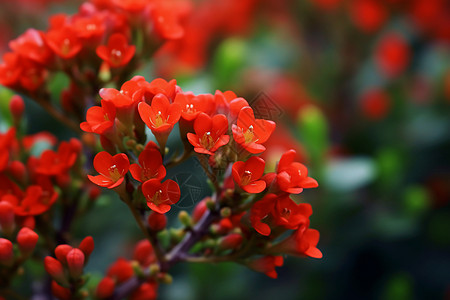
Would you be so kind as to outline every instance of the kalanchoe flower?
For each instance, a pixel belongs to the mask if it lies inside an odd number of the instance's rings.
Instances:
[[[276,177],[277,183],[280,189],[285,192],[293,194],[297,194],[302,192],[304,188],[314,188],[318,186],[317,181],[310,177],[308,177],[308,172],[306,167],[302,164],[294,161],[296,154],[295,150],[292,149],[283,154],[278,164]]]
[[[33,29],[28,29],[25,33],[18,37],[17,39],[10,41],[9,45],[11,49],[15,52],[28,59],[34,62],[44,65],[48,62],[51,57],[51,52],[48,47],[44,41],[44,33],[40,31]]]
[[[283,253],[298,256],[307,256],[315,258],[322,258],[322,254],[320,250],[316,247],[318,243],[320,235],[318,231],[314,229],[307,228],[304,226],[300,226],[294,233],[284,240],[278,244],[267,250],[272,253]]]
[[[309,218],[312,213],[312,209],[310,204],[303,203],[297,204],[288,196],[290,195],[286,195],[278,198],[272,211],[273,221],[274,225],[281,226],[288,229],[296,229],[300,226],[304,224],[309,224]]]
[[[78,148],[75,144],[77,140],[73,138],[70,142],[63,141],[59,146],[57,152],[51,150],[47,150],[43,152],[39,160],[39,163],[36,172],[46,175],[63,175],[69,168],[73,166],[78,156]]]
[[[138,160],[140,165],[136,164],[132,164],[130,167],[130,171],[133,178],[141,182],[144,182],[150,179],[155,178],[161,181],[166,175],[166,170],[162,162],[162,157],[159,150],[155,149],[146,149],[140,153]]]
[[[149,208],[158,213],[163,214],[169,211],[172,205],[178,202],[180,198],[180,189],[178,185],[175,181],[169,179],[162,183],[157,179],[151,179],[142,184],[142,191],[147,201],[147,204]]]
[[[101,107],[97,106],[94,106],[88,109],[86,116],[87,121],[80,124],[81,129],[86,132],[90,132],[99,134],[103,134],[114,126],[115,122],[116,113],[116,109],[113,103],[109,101],[103,100],[101,102]]]
[[[109,37],[107,46],[103,45],[98,46],[96,50],[97,55],[101,58],[112,67],[120,67],[125,65],[131,60],[135,53],[135,45],[129,45],[125,36],[120,33],[116,33]]]
[[[246,162],[239,161],[234,163],[232,169],[232,173],[234,181],[245,191],[249,193],[259,193],[263,191],[266,187],[266,182],[263,180],[259,180],[262,176],[264,172],[265,162],[262,158],[256,157],[250,157]]]
[[[77,55],[81,50],[83,45],[72,28],[69,26],[65,26],[57,29],[50,30],[45,36],[45,40],[54,53],[61,57],[65,59],[69,59]]]
[[[283,257],[281,256],[266,256],[259,259],[257,259],[247,263],[246,265],[250,268],[258,272],[260,272],[264,273],[268,276],[275,279],[278,275],[275,269],[275,267],[279,267],[283,265]]]
[[[269,236],[271,232],[271,227],[267,224],[261,221],[267,217],[268,217],[274,206],[276,202],[278,196],[274,194],[268,194],[262,199],[256,202],[251,209],[250,214],[250,219],[252,226],[256,231],[262,235]]]
[[[151,129],[154,134],[161,133],[166,133],[171,131],[173,127],[178,121],[181,115],[181,109],[178,103],[173,103],[171,104],[166,96],[162,94],[158,94],[153,98],[151,106],[143,102],[138,104],[138,109],[141,117],[145,124]]]
[[[181,108],[181,117],[187,121],[191,121],[195,119],[199,114],[203,112],[203,113],[210,114],[214,108],[214,96],[210,94],[205,94],[195,95],[192,93],[178,93],[175,98],[175,103],[179,103]]]
[[[274,130],[277,125],[272,121],[261,119],[255,119],[254,113],[252,108],[247,106],[241,109],[238,116],[237,125],[233,124],[232,129],[234,138],[237,143],[242,147],[249,152],[254,154],[263,152],[265,148],[262,144],[267,141],[270,136]]]
[[[101,175],[94,176],[88,175],[88,178],[94,183],[100,186],[110,188],[114,188],[118,186],[123,182],[125,174],[127,173],[130,165],[128,158],[125,154],[121,153],[113,156],[106,151],[102,151],[95,156],[94,161],[94,167]]]
[[[228,122],[225,116],[220,114],[210,117],[204,113],[201,113],[194,122],[194,126],[195,134],[189,132],[187,135],[189,141],[194,147],[194,151],[198,153],[213,155],[216,150],[220,147],[227,144],[230,138],[226,133],[228,129]]]

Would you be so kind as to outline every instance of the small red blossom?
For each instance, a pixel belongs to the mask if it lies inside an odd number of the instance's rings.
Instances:
[[[150,179],[142,184],[142,191],[147,201],[147,204],[149,208],[158,213],[163,214],[169,211],[172,205],[178,202],[180,198],[180,189],[178,185],[175,181],[169,179],[162,183],[157,179]]]
[[[315,258],[322,258],[323,256],[322,252],[317,248],[318,241],[320,236],[319,231],[310,228],[300,227],[290,236],[278,244],[273,247],[269,252],[279,253],[283,253],[298,256],[307,256]]]
[[[116,113],[116,109],[113,103],[109,101],[103,100],[101,102],[101,107],[97,106],[94,106],[88,109],[86,116],[87,121],[80,124],[81,129],[86,132],[90,132],[99,134],[103,134],[114,126],[115,122]]]
[[[309,224],[309,218],[312,213],[312,209],[310,204],[303,203],[297,204],[288,196],[290,195],[286,195],[278,198],[272,212],[273,220],[274,225],[281,226],[288,229],[297,229],[300,225],[305,224]]]
[[[52,53],[44,41],[45,40],[45,36],[43,32],[33,29],[28,29],[25,33],[9,43],[10,48],[15,52],[28,59],[34,62],[44,65],[49,62]]]
[[[189,141],[194,147],[194,151],[198,153],[213,155],[216,150],[220,147],[226,145],[229,141],[230,137],[225,134],[228,130],[228,123],[227,119],[224,115],[220,114],[213,116],[212,118],[205,113],[201,113],[194,122],[194,126],[195,134],[191,133],[186,134]]]
[[[316,180],[308,176],[308,172],[306,167],[302,164],[294,161],[296,155],[296,151],[291,149],[283,154],[278,164],[276,180],[279,187],[282,191],[293,194],[298,194],[302,192],[304,188],[314,188],[318,186],[318,184]]]
[[[202,112],[207,114],[211,113],[214,107],[214,96],[210,94],[205,94],[195,95],[192,93],[178,93],[175,98],[175,103],[179,103],[181,108],[181,117],[187,121],[192,121]]]
[[[157,178],[155,179],[162,180],[166,175],[166,170],[162,162],[162,157],[160,151],[156,149],[147,149],[142,151],[138,159],[140,165],[136,164],[132,164],[130,167],[130,171],[133,178],[141,182],[144,182],[150,179]]]
[[[68,26],[64,26],[64,27],[56,29],[51,30],[45,35],[45,39],[47,43],[54,53],[61,57],[65,59],[69,59],[77,55],[82,49],[83,45],[72,28]]]
[[[262,144],[267,141],[270,136],[275,129],[276,125],[275,122],[267,120],[261,119],[255,119],[254,113],[252,108],[247,106],[241,109],[238,116],[237,125],[233,124],[232,129],[234,138],[237,143],[249,152],[254,154],[263,152],[266,148]]]
[[[388,114],[390,107],[390,99],[388,95],[382,90],[376,89],[365,92],[362,96],[361,103],[361,107],[362,111],[366,117],[372,120],[380,120],[384,118]]]
[[[385,22],[388,16],[388,13],[386,9],[380,1],[372,0],[356,0],[351,2],[350,6],[351,12],[351,16],[356,26],[362,31],[370,33],[378,30]]]
[[[404,38],[400,34],[391,33],[383,37],[376,48],[375,59],[380,71],[388,77],[395,77],[399,75],[404,71],[407,66],[409,62],[410,56],[410,51],[408,46]]]
[[[107,45],[101,45],[97,47],[96,51],[97,55],[101,58],[112,67],[120,67],[125,65],[131,60],[135,53],[136,49],[134,45],[129,45],[127,40],[125,36],[120,33],[116,33],[109,37]]]
[[[141,118],[147,126],[151,129],[154,134],[169,134],[175,124],[179,121],[181,114],[181,109],[178,103],[170,103],[168,98],[162,94],[158,94],[153,98],[151,106],[144,102],[139,103],[138,108]]]
[[[247,266],[255,271],[264,273],[268,276],[275,279],[278,275],[275,269],[275,267],[279,267],[283,265],[283,257],[281,256],[266,256],[259,259],[251,261],[252,262],[247,263]]]
[[[274,194],[268,194],[262,199],[256,202],[251,209],[250,214],[250,219],[252,227],[259,233],[265,236],[269,236],[271,232],[271,228],[267,223],[263,223],[262,220],[269,216],[276,202],[278,196]]]
[[[75,144],[76,138],[68,142],[64,141],[59,145],[57,152],[51,150],[47,150],[43,152],[41,156],[36,170],[39,174],[50,175],[61,175],[68,171],[67,170],[71,168],[75,162],[78,156],[78,150]]]
[[[95,156],[93,164],[96,171],[100,173],[100,175],[94,176],[88,175],[88,178],[94,183],[100,186],[110,188],[114,188],[118,186],[123,182],[125,174],[128,172],[130,164],[128,158],[125,154],[121,153],[113,156],[106,151],[102,151]]]
[[[259,193],[263,191],[266,187],[266,182],[263,180],[259,180],[262,176],[264,172],[265,165],[265,161],[261,158],[255,156],[250,158],[245,162],[239,161],[234,163],[232,167],[232,173],[234,181],[244,190],[249,193]]]

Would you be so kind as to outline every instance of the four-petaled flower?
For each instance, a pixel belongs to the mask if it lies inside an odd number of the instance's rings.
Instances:
[[[139,103],[138,108],[141,118],[146,125],[151,129],[154,134],[169,134],[175,124],[179,121],[181,114],[181,109],[178,103],[173,103],[171,104],[166,96],[162,94],[158,94],[153,98],[151,106],[144,102]]]
[[[191,133],[187,133],[187,137],[189,141],[194,147],[194,151],[198,153],[213,155],[216,150],[220,147],[227,144],[230,138],[226,133],[228,129],[228,123],[227,118],[223,115],[219,114],[212,117],[212,118],[205,113],[201,113],[194,122],[194,126],[195,134]]]
[[[255,119],[254,113],[251,107],[246,106],[241,109],[238,116],[237,124],[233,124],[232,129],[234,138],[237,143],[249,152],[254,154],[263,152],[266,148],[262,144],[267,141],[270,136],[274,130],[276,126],[275,122],[269,120],[259,119]]]
[[[101,58],[112,67],[120,67],[125,65],[131,60],[135,53],[136,47],[133,45],[129,45],[127,39],[123,34],[119,33],[115,33],[109,37],[107,45],[101,45],[97,47],[96,51],[97,55]]]
[[[232,172],[233,178],[238,185],[245,191],[249,193],[259,193],[263,191],[266,187],[266,182],[263,180],[259,180],[264,173],[265,161],[261,158],[253,156],[249,158],[246,162],[240,161],[234,163],[232,167]]]
[[[94,183],[100,186],[105,187],[112,189],[120,185],[124,180],[124,175],[128,172],[130,164],[128,158],[125,154],[121,153],[113,156],[106,151],[102,151],[95,156],[93,164],[96,171],[101,175],[93,176],[88,174],[88,178]]]
[[[162,157],[159,150],[155,149],[146,149],[141,152],[138,159],[140,165],[136,164],[132,164],[130,167],[130,172],[133,177],[134,178],[139,181],[142,182],[155,178],[162,181],[166,174],[166,170],[162,163]]]
[[[148,207],[154,211],[158,213],[163,214],[169,211],[172,205],[178,202],[180,198],[180,189],[178,185],[175,181],[168,179],[162,183],[157,179],[150,179],[142,184],[142,192],[146,198]]]

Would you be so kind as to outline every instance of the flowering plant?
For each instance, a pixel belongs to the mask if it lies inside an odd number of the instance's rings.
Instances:
[[[181,89],[176,81],[159,78],[149,80],[132,74],[167,42],[181,38],[184,34],[183,19],[190,11],[190,3],[183,1],[111,1],[93,0],[82,5],[76,15],[53,15],[47,32],[30,29],[10,43],[11,52],[6,53],[0,66],[0,83],[21,94],[11,97],[10,108],[13,124],[6,132],[0,134],[0,221],[2,237],[0,241],[0,291],[7,297],[19,297],[12,287],[12,282],[23,277],[24,266],[32,259],[43,267],[50,278],[33,287],[32,294],[43,296],[50,291],[58,299],[156,299],[158,284],[171,282],[170,269],[179,262],[212,263],[229,261],[239,263],[273,278],[277,277],[275,267],[283,266],[283,254],[321,258],[322,254],[317,248],[319,231],[309,228],[312,205],[293,200],[290,196],[318,186],[303,164],[296,162],[297,151],[291,149],[282,155],[274,172],[267,171],[266,162],[260,155],[266,151],[266,145],[275,129],[277,123],[257,116],[247,100],[230,91],[217,91],[213,94],[195,94]],[[120,258],[113,262],[102,279],[92,284],[84,270],[94,249],[94,239],[88,235],[78,243],[72,228],[79,217],[93,209],[99,194],[112,190],[128,208],[142,232],[142,239],[135,244],[133,256],[128,259]],[[201,167],[211,187],[211,194],[198,202],[192,212],[181,210],[178,215],[181,226],[174,228],[166,216],[181,199],[180,183],[167,176],[169,170],[191,159]],[[27,135],[24,125],[24,97],[34,101],[76,135],[68,141],[59,142],[53,134],[46,132]],[[66,89],[55,95],[50,87],[58,76],[64,77],[68,83]],[[175,145],[182,145],[182,150],[169,143],[169,137],[176,139]],[[39,150],[42,144],[47,144],[46,150]]]

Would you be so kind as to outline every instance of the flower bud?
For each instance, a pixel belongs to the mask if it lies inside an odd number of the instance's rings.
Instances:
[[[67,260],[66,258],[68,253],[74,248],[69,245],[65,244],[61,244],[63,245],[58,245],[55,249],[55,255],[58,260],[63,264],[65,265],[67,264]]]
[[[32,253],[38,241],[39,235],[32,230],[26,227],[24,227],[18,232],[17,237],[17,241],[20,250],[23,255],[28,255]]]
[[[56,281],[52,281],[51,287],[52,293],[56,298],[63,300],[68,300],[72,299],[70,289],[64,287],[59,285]]]
[[[93,252],[94,248],[94,241],[92,237],[93,236],[86,236],[81,242],[78,247],[83,253],[85,257],[86,263],[91,253]]]
[[[157,284],[153,283],[146,282],[142,284],[134,291],[129,299],[132,300],[139,300],[152,299],[156,299],[156,285]]]
[[[26,176],[26,168],[24,164],[22,162],[18,161],[13,161],[9,164],[8,168],[9,172],[15,180],[20,181],[18,182],[23,182]]]
[[[151,244],[147,239],[138,242],[135,248],[133,258],[134,259],[138,261],[140,265],[144,266],[144,267],[149,265],[156,260],[155,259],[155,258],[152,245]]]
[[[59,284],[64,286],[68,286],[69,284],[67,279],[65,276],[63,266],[58,260],[50,256],[46,256],[44,260],[44,267],[48,274]]]
[[[25,108],[24,101],[22,97],[18,95],[15,95],[11,98],[10,103],[10,110],[13,117],[16,121],[19,121],[21,118],[23,114]]]
[[[1,201],[0,204],[0,223],[2,230],[6,235],[10,235],[14,231],[15,225],[15,218],[14,209],[13,205],[9,202],[5,201]]]
[[[222,238],[219,242],[219,246],[220,250],[224,250],[233,249],[233,250],[237,249],[241,246],[243,241],[243,237],[241,234],[233,233]]]
[[[207,209],[206,202],[209,197],[208,197],[199,202],[195,207],[192,213],[192,219],[194,223],[197,223],[201,218],[206,211]]]
[[[178,217],[178,218],[183,225],[189,228],[190,227],[192,227],[192,220],[188,213],[185,211],[183,210],[179,212]]]
[[[164,214],[160,214],[156,212],[152,212],[148,217],[148,224],[151,230],[154,231],[158,232],[162,230],[166,227],[167,223],[167,218]]]
[[[97,298],[103,299],[111,297],[113,295],[115,287],[115,282],[112,278],[108,277],[104,277],[99,283],[97,286],[96,292],[95,294]]]
[[[70,276],[75,279],[80,277],[83,273],[83,269],[85,260],[85,256],[83,252],[80,249],[74,248],[67,254],[66,258]]]
[[[13,244],[9,240],[4,238],[0,238],[0,263],[1,265],[10,266],[12,265],[14,261]]]

